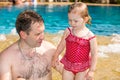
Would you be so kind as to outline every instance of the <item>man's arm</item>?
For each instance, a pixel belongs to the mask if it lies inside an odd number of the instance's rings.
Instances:
[[[0,53],[0,80],[12,80],[11,73],[11,68],[9,62],[10,62],[9,58],[9,54],[8,54],[4,52],[2,53]]]

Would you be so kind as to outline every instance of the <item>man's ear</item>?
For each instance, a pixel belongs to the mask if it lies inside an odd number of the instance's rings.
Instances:
[[[25,39],[27,37],[27,33],[23,31],[20,31],[20,35],[22,39]]]

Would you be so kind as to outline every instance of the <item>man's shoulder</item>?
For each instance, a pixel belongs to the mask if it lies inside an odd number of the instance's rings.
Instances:
[[[7,56],[6,57],[16,52],[16,43],[14,43],[12,44],[3,50],[0,54],[0,56],[5,56],[3,57]]]
[[[45,55],[49,56],[50,60],[51,58],[54,53],[56,49],[56,48],[52,43],[47,41],[43,41],[41,45],[41,46],[36,48],[37,53],[42,54],[40,55],[47,54]]]
[[[5,65],[12,64],[14,62],[14,58],[16,58],[16,50],[17,52],[16,48],[16,44],[15,43],[11,45],[5,49],[0,53],[0,63],[1,65]],[[2,64],[3,63],[5,64]]]
[[[49,49],[52,48],[56,48],[51,42],[44,40],[41,45],[42,47],[43,45],[43,47],[48,49],[49,47]]]

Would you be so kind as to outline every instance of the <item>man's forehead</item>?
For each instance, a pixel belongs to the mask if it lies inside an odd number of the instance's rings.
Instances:
[[[33,28],[44,27],[44,23],[42,22],[36,22],[31,24],[31,28]]]
[[[42,22],[37,23],[39,22],[32,24],[31,27],[31,31],[36,32],[44,31],[44,23]]]

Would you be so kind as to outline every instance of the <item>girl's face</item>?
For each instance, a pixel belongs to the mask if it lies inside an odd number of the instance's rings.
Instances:
[[[81,15],[77,13],[72,13],[72,12],[68,14],[69,23],[72,28],[76,29],[81,28],[85,25],[85,21],[84,21],[83,17],[79,16]]]

